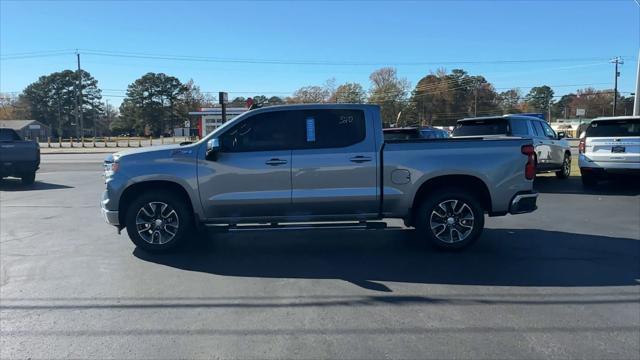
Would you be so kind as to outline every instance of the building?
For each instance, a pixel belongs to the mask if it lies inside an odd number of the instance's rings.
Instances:
[[[51,135],[50,128],[46,125],[36,120],[0,120],[0,128],[9,128],[14,130],[20,134],[23,138],[30,139],[45,139]]]
[[[196,136],[203,137],[211,132],[221,125],[222,125],[222,109],[218,107],[214,108],[202,108],[198,111],[190,112],[188,114],[195,119],[190,123],[191,136]],[[232,107],[226,109],[227,119],[228,121],[239,115],[249,110],[243,107]],[[188,127],[183,129],[174,129],[175,133],[181,133],[189,132]]]

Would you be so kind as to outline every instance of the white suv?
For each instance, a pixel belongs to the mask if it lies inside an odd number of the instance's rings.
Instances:
[[[595,118],[581,136],[579,146],[579,165],[583,183],[586,187],[595,185],[599,179],[605,178],[611,174],[640,174],[640,116],[629,117],[621,117]]]

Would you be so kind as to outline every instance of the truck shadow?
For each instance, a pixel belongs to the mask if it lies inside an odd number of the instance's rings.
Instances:
[[[640,277],[640,240],[529,229],[487,229],[477,244],[463,252],[451,253],[437,251],[414,240],[408,230],[369,231],[317,231],[274,233],[259,232],[236,234],[217,234],[206,238],[176,254],[151,254],[139,249],[134,250],[133,255],[143,260],[180,269],[226,276],[269,278],[340,279],[371,290],[390,292],[389,287],[375,281],[441,284],[508,286],[609,286],[638,285]]]
[[[535,178],[534,189],[541,193],[564,194],[610,195],[618,196],[623,195],[631,196],[640,195],[640,177],[631,176],[625,177],[619,177],[597,183],[599,184],[592,188],[585,188],[582,184],[579,176],[573,176],[566,179],[560,179],[550,176],[539,176]]]
[[[5,179],[0,180],[0,191],[25,191],[44,190],[63,189],[72,188],[72,186],[57,184],[49,183],[36,180],[35,184],[29,185],[23,185],[20,179]]]

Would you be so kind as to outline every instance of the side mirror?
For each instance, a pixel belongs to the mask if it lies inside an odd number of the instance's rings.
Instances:
[[[206,159],[208,160],[215,161],[217,158],[217,154],[220,149],[220,143],[218,138],[213,138],[208,141],[207,140]]]
[[[566,137],[566,133],[562,131],[558,132],[557,135],[558,139],[562,139]]]

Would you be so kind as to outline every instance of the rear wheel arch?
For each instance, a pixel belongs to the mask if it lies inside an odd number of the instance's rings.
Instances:
[[[471,175],[445,175],[429,179],[422,184],[414,197],[411,209],[411,219],[409,219],[409,224],[414,225],[414,214],[429,195],[441,189],[451,189],[453,188],[460,189],[466,193],[476,197],[485,211],[491,212],[492,206],[491,196],[488,188],[485,182],[479,178]]]

